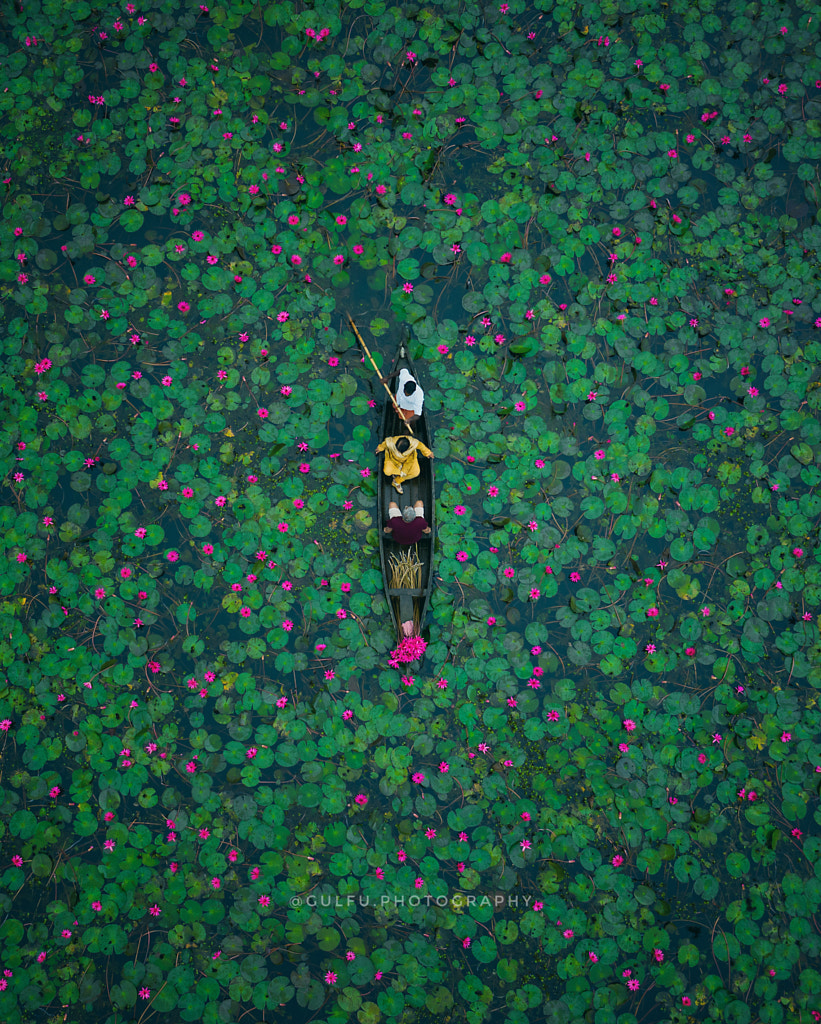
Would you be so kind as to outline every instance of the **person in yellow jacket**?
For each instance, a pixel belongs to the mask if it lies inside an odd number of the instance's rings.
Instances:
[[[399,494],[403,493],[402,485],[404,481],[417,477],[420,473],[417,451],[429,458],[434,459],[433,452],[415,437],[399,436],[388,438],[377,447],[376,453],[385,452],[384,471],[387,475],[393,475],[392,485]]]

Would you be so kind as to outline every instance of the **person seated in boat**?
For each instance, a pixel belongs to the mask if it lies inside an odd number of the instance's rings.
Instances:
[[[406,422],[414,422],[420,418],[424,402],[424,393],[421,387],[412,375],[405,367],[398,371],[398,379],[395,400],[401,415]],[[393,374],[379,379],[386,384],[394,378],[397,374]]]
[[[403,493],[402,485],[405,481],[420,476],[420,468],[416,451],[429,458],[434,458],[432,451],[415,437],[402,436],[386,438],[376,449],[376,453],[385,452],[384,471],[386,475],[393,476],[392,485],[399,495]]]
[[[388,508],[388,521],[383,531],[399,544],[406,545],[416,543],[422,536],[431,534],[431,529],[424,517],[424,503],[418,499],[413,508],[407,506],[401,512],[396,502],[390,501]]]

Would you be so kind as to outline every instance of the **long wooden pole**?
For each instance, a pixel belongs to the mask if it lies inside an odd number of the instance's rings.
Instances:
[[[383,381],[379,370],[368,348],[360,334],[350,314],[347,314],[348,321],[358,341],[365,353],[383,385],[398,416],[412,436],[416,436],[410,424],[405,418],[397,403],[393,394],[388,386]]]

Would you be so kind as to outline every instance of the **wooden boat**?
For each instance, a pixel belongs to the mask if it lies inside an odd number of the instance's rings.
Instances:
[[[421,635],[432,588],[435,541],[435,496],[434,463],[419,452],[418,457],[420,476],[404,482],[402,496],[392,487],[392,477],[384,473],[385,453],[378,454],[377,504],[380,542],[380,558],[386,595],[398,640],[402,640],[401,622],[414,621],[413,636]],[[416,544],[400,545],[384,532],[390,502],[395,500],[401,509],[421,499],[424,505],[425,518],[431,529],[431,534],[424,534]],[[407,427],[386,396],[380,432],[380,443],[387,438],[409,434]],[[417,381],[417,375],[407,349],[407,334],[400,343],[391,373],[398,373],[405,367]],[[423,405],[421,416],[411,424],[413,435],[433,451],[426,410]],[[397,377],[388,384],[395,396]]]

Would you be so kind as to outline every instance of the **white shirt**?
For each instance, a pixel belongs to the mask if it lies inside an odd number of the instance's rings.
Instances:
[[[411,410],[414,415],[421,415],[424,399],[424,392],[407,369],[403,368],[400,372],[397,386],[396,399],[397,405],[402,409]],[[416,387],[412,394],[405,395],[405,385],[409,382],[416,383]]]

